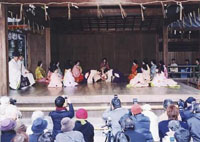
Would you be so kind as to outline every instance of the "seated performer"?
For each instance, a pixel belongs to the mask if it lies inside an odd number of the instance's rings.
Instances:
[[[103,58],[101,64],[100,65],[100,69],[103,74],[104,70],[107,70],[105,69],[109,70],[110,68],[108,62],[106,58]]]
[[[47,78],[47,82],[49,83],[51,79],[51,74],[52,76],[54,66],[56,66],[56,63],[52,61],[51,60],[50,65],[48,69]]]
[[[101,80],[101,72],[97,70],[92,70],[88,71],[85,75],[85,79],[86,79],[88,84],[94,83]]]
[[[9,84],[10,88],[14,89],[18,89],[20,88],[21,78],[21,73],[20,69],[18,65],[19,52],[13,52],[13,60],[12,58],[9,62]]]
[[[166,86],[174,87],[177,86],[177,82],[174,81],[174,80],[166,78],[165,74],[164,73],[164,67],[162,66],[161,65],[158,69],[158,71],[153,79],[151,83],[151,86],[163,87]]]
[[[80,60],[78,60],[77,62],[76,60],[74,67],[73,65],[72,73],[75,79],[75,82],[79,83],[83,81],[84,77],[82,73],[82,69],[80,65]]]
[[[151,60],[151,66],[150,73],[151,81],[153,79],[156,73],[156,67],[157,69],[156,62],[155,60]]]
[[[35,80],[32,73],[31,73],[25,68],[23,60],[24,60],[24,57],[20,54],[18,62],[19,66],[21,72],[23,77],[27,77],[30,83],[30,87],[31,86],[35,84]]]
[[[56,62],[55,62],[58,69],[58,73],[61,78],[63,78],[63,74],[60,67],[60,62],[58,61]]]
[[[143,62],[142,65],[143,63],[142,67],[142,71],[144,80],[148,83],[150,83],[150,70],[149,65],[145,62],[143,60]]]
[[[47,82],[46,79],[46,73],[44,69],[42,68],[43,64],[42,61],[38,61],[38,65],[35,71],[36,81],[39,82]]]
[[[130,80],[130,83],[126,86],[129,87],[144,87],[149,85],[149,82],[146,81],[144,76],[145,76],[142,71],[143,69],[142,70],[139,66],[137,69],[137,74],[134,78]]]
[[[134,60],[133,63],[131,70],[131,73],[128,77],[129,81],[134,78],[137,74],[138,63],[137,60]]]
[[[62,87],[62,79],[59,73],[58,74],[58,69],[56,65],[55,64],[52,68],[53,73],[51,75],[50,81],[48,87],[53,87],[54,88],[58,87]]]
[[[123,73],[119,72],[120,71],[113,69],[108,70],[105,74],[107,75],[107,77],[106,82],[119,83],[125,82],[124,81],[125,79]]]
[[[65,70],[64,76],[63,83],[65,87],[69,87],[72,86],[72,87],[77,85],[79,84],[75,82],[75,78],[74,78],[71,70],[71,66],[68,64],[67,63]]]
[[[168,72],[167,68],[162,60],[161,62],[160,60],[159,64],[159,68],[163,68],[164,70],[164,74],[167,79],[168,77]]]

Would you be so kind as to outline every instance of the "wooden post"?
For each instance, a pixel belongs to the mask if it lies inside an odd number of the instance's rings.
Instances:
[[[2,4],[0,4],[0,69],[0,96],[3,95],[8,95],[9,87],[8,70],[8,41],[7,24],[7,13],[6,6]]]
[[[46,71],[48,71],[48,68],[51,61],[51,42],[50,44],[51,40],[50,38],[51,38],[50,32],[50,28],[46,28],[45,31],[45,38],[46,42],[45,40],[46,44]]]
[[[168,27],[165,25],[163,25],[163,60],[166,66],[168,66]]]

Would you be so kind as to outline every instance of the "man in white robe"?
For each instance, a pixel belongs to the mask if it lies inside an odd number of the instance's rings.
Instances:
[[[18,89],[20,88],[21,76],[21,72],[18,64],[19,54],[18,52],[14,52],[13,55],[13,60],[12,58],[9,62],[9,86],[13,89]]]
[[[25,68],[23,60],[24,60],[23,56],[21,54],[18,61],[18,64],[22,75],[23,77],[27,77],[30,83],[30,87],[31,86],[35,84],[35,80],[32,73],[31,73]]]

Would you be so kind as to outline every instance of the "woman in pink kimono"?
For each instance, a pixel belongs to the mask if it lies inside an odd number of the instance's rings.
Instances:
[[[53,66],[52,69],[53,73],[51,75],[50,81],[48,87],[53,88],[62,87],[62,77],[61,79],[59,72],[58,74],[58,70],[57,66]]]
[[[77,62],[76,60],[74,67],[73,65],[72,73],[75,79],[75,82],[79,83],[83,81],[84,77],[82,73],[82,69],[80,65],[80,60],[78,60]]]

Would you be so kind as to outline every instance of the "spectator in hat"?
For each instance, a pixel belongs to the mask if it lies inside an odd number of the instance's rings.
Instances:
[[[120,118],[126,114],[127,114],[130,112],[126,109],[121,107],[121,102],[117,95],[115,95],[111,102],[111,107],[104,112],[102,118],[104,119],[102,120],[108,121],[110,119],[111,121],[112,133],[114,137],[117,133],[117,132],[122,130],[120,125],[119,122]]]
[[[74,109],[72,104],[69,98],[68,99],[61,96],[58,96],[55,100],[55,102],[56,110],[49,113],[49,115],[51,118],[53,122],[53,139],[55,139],[56,135],[59,133],[61,133],[61,123],[60,123],[62,119],[66,117],[73,118],[74,116]],[[69,109],[68,111],[65,105],[64,107],[65,101],[68,104],[69,108]]]
[[[77,119],[75,123],[75,126],[73,130],[78,131],[79,131],[83,134],[85,142],[94,142],[94,128],[92,124],[87,121],[88,115],[87,111],[85,109],[81,108],[82,109],[77,110],[76,115],[76,119]]]
[[[29,142],[37,142],[39,137],[39,136],[43,134],[45,129],[46,129],[48,124],[47,121],[41,118],[38,118],[33,122],[32,127],[33,134],[29,135]]]
[[[167,135],[167,131],[168,133],[169,131],[168,125],[171,120],[178,120],[179,110],[175,105],[170,105],[169,107],[168,105],[167,111],[168,119],[164,120],[159,123],[159,133],[160,141],[162,142],[162,139]],[[182,127],[186,129],[188,129],[188,127],[187,123],[185,123],[181,121],[179,121],[179,122],[181,126]]]
[[[131,117],[135,125],[135,131],[139,133],[144,135],[147,142],[152,142],[154,141],[152,135],[150,131],[150,119],[143,114],[142,113],[142,109],[140,105],[138,104],[133,104],[132,108],[131,106],[131,110],[132,116]]]
[[[82,133],[78,131],[73,131],[73,129],[75,125],[74,121],[67,117],[65,118],[63,118],[61,122],[61,129],[62,133],[59,133],[56,137],[56,142],[85,142],[84,138]]]
[[[0,108],[0,121],[8,118],[11,119],[16,120],[22,117],[22,115],[18,108],[14,105],[12,104],[10,104],[10,98],[6,96],[2,96],[4,97],[1,97],[0,102],[1,103]]]
[[[151,106],[148,104],[146,104],[142,106],[142,111],[143,109],[142,114],[143,114],[150,119],[150,131],[153,137],[154,141],[159,141],[158,125],[158,119],[157,115],[153,112]]]
[[[193,138],[193,142],[200,142],[200,128],[199,130],[200,122],[200,104],[198,103],[199,104],[195,104],[194,107],[194,115],[190,118],[187,120],[187,124],[188,124],[191,136]]]
[[[14,89],[16,90],[20,88],[21,78],[21,76],[22,74],[18,64],[18,62],[20,54],[18,51],[13,52],[13,56],[12,54],[13,58],[9,61],[9,84],[10,88]]]
[[[126,117],[122,122],[121,120],[122,129],[123,129],[126,136],[128,137],[129,141],[130,142],[146,142],[146,139],[144,135],[139,133],[135,131],[135,126],[134,121],[130,118],[132,117]]]
[[[16,121],[12,119],[6,118],[8,119],[5,119],[1,121],[0,122],[0,129],[2,133],[1,136],[1,142],[9,142],[15,137],[16,133],[14,129],[16,125]]]

